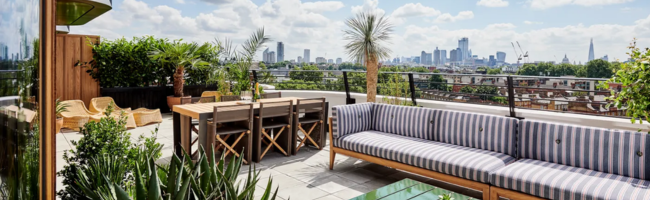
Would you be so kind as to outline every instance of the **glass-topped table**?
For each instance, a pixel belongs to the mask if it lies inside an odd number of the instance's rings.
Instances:
[[[370,192],[351,199],[352,200],[424,200],[434,200],[441,199],[441,195],[450,195],[453,200],[462,200],[475,199],[470,197],[426,184],[410,179],[403,179],[403,180],[396,182],[378,189]]]

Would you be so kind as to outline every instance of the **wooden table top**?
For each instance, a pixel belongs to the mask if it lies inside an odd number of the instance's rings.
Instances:
[[[198,119],[201,114],[206,114],[213,113],[215,106],[223,106],[240,105],[243,103],[239,101],[231,101],[229,102],[202,103],[197,104],[193,104],[177,105],[173,106],[173,111],[182,115],[188,116],[193,118]],[[306,98],[294,97],[283,97],[280,98],[261,99],[260,102],[272,102],[285,101],[292,100],[295,106],[298,99],[304,99]],[[259,108],[259,103],[253,103],[254,110],[255,109]]]

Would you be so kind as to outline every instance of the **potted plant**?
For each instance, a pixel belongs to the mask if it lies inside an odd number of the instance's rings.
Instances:
[[[62,116],[61,113],[69,111],[67,109],[68,105],[61,102],[59,98],[57,98],[55,102],[56,124],[56,133],[54,134],[58,134],[60,131],[63,125],[63,123],[64,121]]]
[[[209,64],[201,59],[201,55],[212,51],[215,52],[216,48],[209,43],[207,43],[200,45],[194,42],[190,43],[185,43],[180,40],[171,43],[158,45],[150,54],[151,59],[158,61],[174,68],[175,72],[173,75],[173,85],[174,95],[166,97],[168,105],[172,110],[174,105],[179,105],[183,96],[184,98],[183,88],[185,80],[185,69],[188,68],[204,66]]]

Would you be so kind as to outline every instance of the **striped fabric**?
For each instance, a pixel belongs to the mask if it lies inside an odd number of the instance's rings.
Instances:
[[[332,107],[332,121],[333,137],[337,138],[344,135],[354,133],[371,129],[372,121],[372,111],[373,103],[363,103],[361,104],[346,105],[336,106]]]
[[[516,134],[518,119],[491,115],[477,114],[473,113],[442,110],[435,110],[434,117],[434,126],[435,136],[434,140],[446,143],[468,147],[504,153],[514,157],[517,157],[516,144],[517,138]]]
[[[520,137],[519,144],[520,158],[525,158],[539,160],[597,171],[641,179],[650,180],[650,165],[650,155],[644,155],[650,153],[650,136],[645,133],[639,133],[604,129],[563,124],[525,120],[520,122]]]
[[[498,187],[517,191],[549,199],[569,199],[574,200],[592,199],[596,200],[633,199],[650,199],[650,181],[644,180],[581,168],[568,166],[559,164],[529,159],[523,159],[498,170],[492,174],[491,181],[493,185]]]
[[[505,154],[495,152],[443,143],[416,138],[402,136],[390,133],[385,133],[377,131],[366,131],[344,136],[334,140],[334,146],[352,151],[390,160],[438,172],[485,183],[489,183],[490,172],[502,167],[509,163],[514,162],[515,158]]]
[[[374,118],[373,130],[405,136],[423,139],[433,140],[433,132],[431,129],[432,125],[433,109],[416,107],[400,106],[385,104],[374,104],[373,111]]]

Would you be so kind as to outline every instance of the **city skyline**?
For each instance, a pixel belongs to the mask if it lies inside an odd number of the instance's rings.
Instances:
[[[469,37],[473,54],[486,58],[498,51],[514,54],[510,42],[519,41],[524,51],[530,52],[530,61],[559,61],[566,53],[570,60],[585,63],[588,57],[589,39],[593,37],[596,48],[595,58],[600,58],[607,54],[610,61],[618,59],[625,60],[628,44],[636,37],[640,46],[650,46],[650,15],[643,11],[650,8],[650,1],[613,1],[599,0],[575,2],[567,1],[550,3],[540,0],[519,1],[509,0],[492,0],[496,4],[478,3],[485,0],[474,0],[449,2],[435,1],[387,1],[383,0],[341,1],[257,0],[114,0],[112,11],[81,27],[71,27],[71,34],[92,34],[102,36],[103,40],[116,38],[149,35],[167,38],[203,42],[229,38],[236,44],[240,44],[257,28],[264,27],[273,41],[266,46],[276,50],[274,42],[283,41],[285,60],[303,55],[303,49],[311,49],[312,58],[320,56],[350,60],[344,49],[345,42],[342,32],[346,27],[343,21],[362,10],[369,10],[385,14],[396,26],[391,42],[392,57],[419,55],[422,50],[432,52],[437,46],[450,52],[463,37]],[[516,62],[515,56],[508,56],[506,62]],[[262,61],[262,51],[254,59]]]

